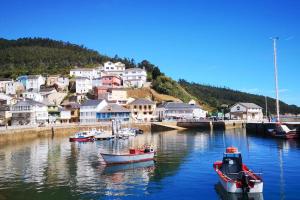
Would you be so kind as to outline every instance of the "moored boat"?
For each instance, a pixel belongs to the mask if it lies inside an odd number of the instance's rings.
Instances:
[[[219,177],[220,182],[226,191],[232,193],[261,193],[263,190],[263,182],[260,176],[250,170],[247,166],[242,163],[242,157],[240,152],[238,152],[237,148],[233,147],[228,147],[225,152],[223,156],[223,161],[216,161],[213,165],[214,168]]]
[[[143,134],[143,130],[138,128],[131,128],[131,130],[137,134]]]
[[[131,136],[134,136],[132,137],[136,136],[136,132],[133,130],[129,128],[122,128],[124,129],[120,129],[116,134],[119,138],[127,138]]]
[[[106,164],[120,164],[133,163],[138,162],[149,161],[154,159],[155,152],[153,148],[154,147],[146,147],[143,149],[130,149],[128,154],[112,154],[100,153],[102,157]]]
[[[74,141],[81,142],[87,142],[94,141],[94,133],[93,133],[89,131],[82,131],[75,133],[73,136],[69,137],[69,141],[72,142],[76,142]]]
[[[300,134],[298,133],[296,129],[292,129],[292,130],[287,127],[288,126],[283,124],[277,123],[279,124],[276,124],[274,129],[268,129],[268,131],[269,135],[273,137],[287,139],[291,139],[300,138]]]

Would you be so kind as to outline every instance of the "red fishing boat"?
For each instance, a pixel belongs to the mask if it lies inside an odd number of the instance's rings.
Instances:
[[[94,135],[92,132],[88,131],[83,131],[75,133],[75,135],[70,137],[69,140],[71,142],[76,142],[74,141],[81,142],[88,142],[93,141],[95,140]]]
[[[292,129],[292,130],[287,127],[289,126],[279,123],[277,123],[274,129],[268,129],[268,132],[270,136],[278,138],[289,139],[293,139],[300,138],[300,134],[298,133],[296,129]]]
[[[242,157],[240,152],[238,152],[237,148],[233,147],[228,147],[225,152],[223,156],[223,161],[216,161],[213,165],[214,168],[219,177],[220,182],[226,191],[232,193],[261,193],[263,190],[263,182],[260,176],[251,171],[247,166],[242,163]]]

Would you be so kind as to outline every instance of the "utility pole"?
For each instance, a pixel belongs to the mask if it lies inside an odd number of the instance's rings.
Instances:
[[[280,121],[279,112],[279,102],[278,85],[278,77],[277,60],[277,55],[276,42],[279,38],[278,37],[274,37],[270,39],[274,40],[273,41],[274,58],[274,68],[275,82],[276,102],[276,106],[277,120],[275,121],[279,122]]]

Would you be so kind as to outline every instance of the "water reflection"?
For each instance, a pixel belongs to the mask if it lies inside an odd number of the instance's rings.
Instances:
[[[213,162],[221,159],[226,146],[237,146],[242,153],[244,162],[256,172],[262,172],[265,184],[264,197],[268,199],[281,198],[289,199],[298,196],[297,181],[300,177],[296,172],[300,167],[300,146],[298,141],[288,140],[288,141],[272,139],[246,133],[244,129],[231,129],[233,130],[206,132],[198,131],[186,131],[182,132],[172,131],[157,133],[146,133],[130,140],[108,141],[100,141],[89,143],[70,143],[67,137],[39,138],[29,141],[18,142],[14,144],[0,145],[0,199],[24,199],[24,195],[30,199],[90,199],[117,198],[123,198],[137,199],[141,198],[154,199],[166,199],[174,197],[178,199],[198,199],[201,195],[211,199],[221,198],[226,199],[240,199],[235,197],[225,195],[217,189],[218,178],[212,167]],[[126,153],[130,147],[138,147],[145,144],[154,144],[157,148],[156,162],[149,162],[118,166],[104,167],[101,163],[100,152]]]

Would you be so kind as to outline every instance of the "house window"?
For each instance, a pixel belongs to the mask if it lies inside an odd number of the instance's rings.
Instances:
[[[147,105],[144,105],[144,109],[147,109]]]
[[[148,112],[143,112],[144,115],[148,114],[146,113]]]
[[[138,113],[139,112],[134,112],[134,115],[137,115]]]
[[[237,106],[237,110],[239,111],[240,110],[240,106]]]
[[[139,109],[142,110],[142,105],[141,106],[140,104]]]
[[[138,108],[136,107],[138,106],[134,105],[134,109]]]
[[[151,105],[148,105],[148,109],[151,109]]]

